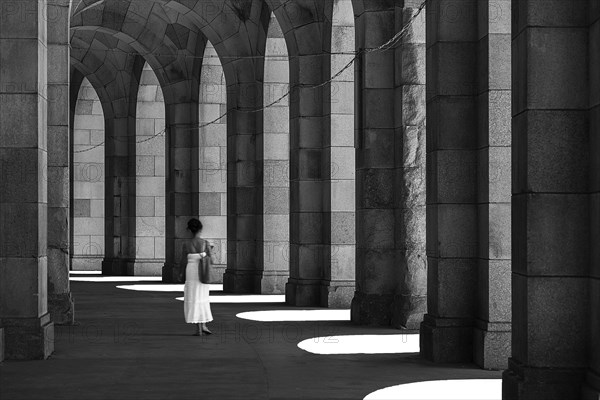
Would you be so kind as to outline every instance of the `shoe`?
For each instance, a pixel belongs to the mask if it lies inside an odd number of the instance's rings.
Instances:
[[[207,329],[209,328],[204,328],[206,329],[202,329],[202,333],[205,334],[210,335],[213,333],[209,330]]]

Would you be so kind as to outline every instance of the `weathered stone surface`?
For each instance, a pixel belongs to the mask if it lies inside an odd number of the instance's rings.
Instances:
[[[4,356],[5,350],[5,342],[4,337],[5,337],[3,328],[0,328],[0,362],[4,361],[5,355]]]
[[[351,312],[351,319],[353,323],[364,325],[383,326],[390,326],[392,317],[391,306],[393,303],[393,295],[364,294],[358,290],[352,299]]]
[[[7,318],[2,318],[2,322],[4,333],[4,356],[6,360],[21,360],[44,359],[48,358],[54,351],[54,323],[50,321],[50,315],[47,313],[38,318],[19,318],[15,319]]]
[[[75,304],[71,292],[65,293],[59,293],[55,294],[51,292],[48,295],[48,310],[50,314],[51,321],[57,325],[72,325],[75,320]]]

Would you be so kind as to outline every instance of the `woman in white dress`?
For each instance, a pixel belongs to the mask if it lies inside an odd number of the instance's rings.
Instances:
[[[199,279],[199,268],[200,260],[204,257],[211,257],[210,246],[208,242],[200,237],[202,227],[202,223],[197,219],[193,218],[188,223],[188,229],[193,234],[193,238],[185,242],[183,246],[182,261],[182,267],[184,267],[186,272],[186,279],[184,289],[184,314],[186,323],[196,324],[196,329],[195,336],[199,336],[212,333],[206,326],[207,323],[213,320],[209,300],[209,285],[201,283]]]

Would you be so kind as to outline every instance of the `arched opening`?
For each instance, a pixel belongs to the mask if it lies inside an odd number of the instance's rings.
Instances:
[[[264,199],[263,206],[263,274],[261,294],[283,294],[289,274],[289,212],[290,208],[289,161],[289,144],[290,140],[289,129],[289,97],[282,98],[289,90],[289,63],[287,46],[280,26],[274,14],[271,14],[267,35],[265,52],[264,101],[263,158],[264,165],[263,182]]]
[[[72,270],[77,271],[100,271],[102,261],[104,257],[104,229],[105,211],[104,207],[105,163],[104,152],[105,130],[105,123],[102,105],[95,90],[88,80],[84,78],[79,91],[76,104],[73,126],[73,160],[72,165],[73,187],[73,217]]]
[[[322,302],[327,295],[327,306],[338,308],[349,308],[355,289],[355,255],[356,251],[355,194],[355,174],[356,168],[354,142],[354,124],[355,70],[353,66],[344,70],[354,57],[355,45],[355,25],[352,0],[336,0],[333,5],[331,36],[331,75],[333,79],[331,85],[330,112],[331,130],[329,142],[324,144],[329,158],[327,179],[329,183],[326,187],[329,192],[326,197],[325,211],[330,215],[331,221],[328,261],[330,266],[326,268],[326,279],[330,288],[327,293],[322,295]],[[336,76],[342,69],[344,72]]]
[[[136,235],[135,262],[133,266],[133,271],[128,271],[130,275],[145,275],[156,276],[161,275],[165,257],[165,150],[165,107],[163,93],[156,75],[146,62],[142,71],[137,95],[136,116],[136,162],[135,180],[136,190],[135,225]]]
[[[198,188],[199,216],[204,226],[203,235],[213,246],[214,275],[220,284],[227,265],[227,117],[219,118],[227,112],[227,88],[222,63],[212,43],[208,40],[203,56],[200,79],[199,102],[199,171],[198,175],[199,183]]]

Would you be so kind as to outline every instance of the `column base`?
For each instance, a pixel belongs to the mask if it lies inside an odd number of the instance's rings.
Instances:
[[[52,322],[57,325],[72,325],[74,322],[74,302],[71,293],[54,294],[48,294],[48,310],[50,314]]]
[[[391,309],[393,301],[393,295],[371,294],[366,294],[359,292],[355,292],[351,305],[351,319],[353,323],[362,325],[383,326],[390,326],[391,322]]]
[[[286,284],[285,291],[286,304],[291,306],[306,307],[317,307],[321,306],[321,280],[299,280],[290,278]]]
[[[261,294],[278,295],[285,294],[286,286],[289,276],[289,271],[264,271],[262,276],[261,283]]]
[[[401,329],[414,330],[418,331],[426,313],[427,309],[427,296],[394,295],[391,313],[391,324],[394,328]]]
[[[102,262],[102,275],[109,276],[127,276],[127,260],[121,259],[104,259]]]
[[[70,260],[71,266],[71,271],[101,271],[102,267],[103,257],[89,257],[76,255],[72,255]]]
[[[474,350],[473,356],[474,362],[481,368],[491,370],[504,370],[508,368],[508,360],[511,354],[511,323],[490,323],[479,320],[473,332]]]
[[[227,269],[223,276],[223,289],[225,293],[246,294],[260,294],[261,286],[261,274],[254,271],[231,270]]]
[[[165,263],[162,268],[162,283],[184,283],[180,276],[180,266],[168,263]]]
[[[336,309],[347,309],[351,307],[351,305],[355,290],[355,280],[350,281],[326,281],[321,283],[321,293],[320,297],[321,301],[321,307]]]
[[[543,368],[527,367],[512,358],[509,361],[509,369],[504,371],[502,384],[503,400],[553,400],[576,399],[582,398],[582,389],[585,379],[585,369]]]
[[[582,400],[600,400],[600,375],[594,373],[590,371],[587,375],[587,382],[584,386],[582,390]]]
[[[165,260],[151,259],[135,259],[127,262],[127,276],[162,276],[162,269],[165,264]]]
[[[4,334],[4,357],[8,360],[25,360],[46,359],[54,352],[54,324],[50,319],[50,314],[48,313],[38,318],[3,318],[1,322],[3,326]]]
[[[438,363],[460,363],[473,361],[473,330],[472,319],[436,318],[426,314],[420,328],[420,350],[421,356],[431,361]]]
[[[223,278],[226,271],[226,265],[220,264],[213,264],[212,269],[213,267],[212,274],[212,283],[215,284],[223,284]]]
[[[4,333],[4,329],[2,328],[0,328],[0,361],[1,363],[4,359],[5,347]]]

